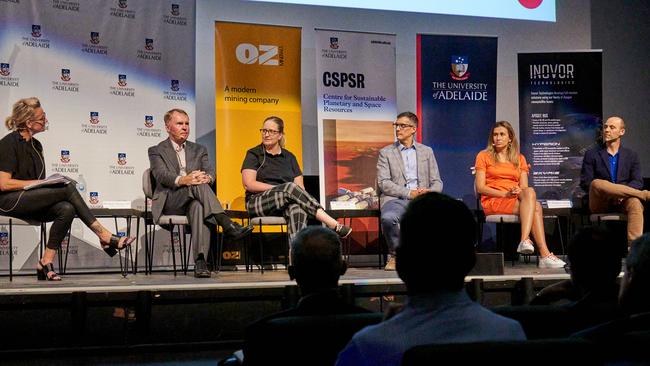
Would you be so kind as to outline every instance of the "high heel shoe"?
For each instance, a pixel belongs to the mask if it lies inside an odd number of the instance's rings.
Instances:
[[[127,237],[124,241],[123,245],[119,247],[121,236],[112,235],[108,244],[102,244],[102,249],[111,257],[115,256],[119,250],[121,250],[135,241],[135,237]]]
[[[61,281],[61,277],[55,272],[52,263],[45,265],[39,259],[38,263],[41,268],[37,268],[37,276],[38,280],[57,281]],[[54,274],[52,276],[48,276],[49,272]]]

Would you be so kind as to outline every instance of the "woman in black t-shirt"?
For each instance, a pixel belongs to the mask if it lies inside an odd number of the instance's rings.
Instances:
[[[285,149],[284,124],[283,120],[278,117],[272,116],[265,119],[261,129],[262,143],[248,150],[241,169],[243,185],[246,191],[246,208],[251,216],[284,216],[288,223],[288,233],[291,241],[301,229],[305,227],[309,216],[314,217],[330,228],[336,231],[340,237],[345,238],[352,232],[351,228],[340,224],[325,212],[321,205],[304,189],[303,176],[294,154]]]
[[[13,105],[12,115],[5,120],[6,127],[12,131],[0,140],[0,215],[9,215],[14,217],[42,221],[53,221],[49,237],[42,257],[39,261],[37,269],[38,279],[57,281],[61,279],[54,270],[52,263],[57,250],[70,228],[73,219],[77,216],[97,235],[105,252],[112,256],[136,239],[132,237],[119,237],[111,234],[92,214],[79,194],[74,184],[58,184],[29,189],[30,185],[42,183],[45,178],[45,168],[42,144],[33,136],[47,129],[48,121],[39,100],[34,97],[20,100]]]

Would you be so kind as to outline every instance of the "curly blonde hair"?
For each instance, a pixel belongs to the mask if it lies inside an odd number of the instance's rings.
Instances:
[[[27,128],[26,123],[30,120],[34,118],[36,108],[40,108],[41,104],[38,98],[34,97],[24,98],[17,101],[13,106],[11,115],[5,119],[5,126],[10,130],[23,130]]]

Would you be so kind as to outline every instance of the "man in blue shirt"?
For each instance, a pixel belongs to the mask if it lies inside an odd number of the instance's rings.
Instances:
[[[418,127],[418,118],[413,112],[403,112],[398,115],[394,124],[397,141],[381,149],[379,153],[377,168],[377,177],[380,194],[382,230],[385,236],[389,252],[389,258],[385,270],[395,270],[394,250],[399,240],[400,226],[400,219],[409,201],[421,194],[428,192],[441,192],[443,184],[441,180],[436,160],[431,148],[416,142],[414,137]]]
[[[602,145],[598,146],[587,151],[584,156],[581,174],[581,186],[589,195],[589,208],[592,213],[601,213],[611,211],[622,211],[628,216],[627,233],[628,245],[635,239],[641,236],[643,229],[643,202],[650,200],[650,191],[642,190],[643,182],[638,155],[633,151],[621,146],[621,139],[625,132],[625,121],[620,117],[613,116],[607,119],[603,125],[602,134]]]
[[[396,271],[405,284],[408,292],[408,301],[401,311],[391,318],[381,323],[367,327],[355,334],[344,350],[338,355],[337,366],[353,365],[358,366],[399,366],[405,351],[415,346],[436,343],[462,343],[469,342],[525,340],[526,336],[521,326],[517,321],[500,316],[471,300],[464,289],[465,278],[476,262],[475,247],[476,238],[475,221],[473,215],[464,203],[440,193],[426,193],[412,200],[401,220],[401,232],[400,243],[396,250]]]

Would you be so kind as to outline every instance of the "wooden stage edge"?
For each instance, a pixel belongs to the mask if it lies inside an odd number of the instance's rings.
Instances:
[[[224,271],[214,274],[210,279],[195,279],[190,271],[186,276],[182,272],[174,276],[172,272],[155,272],[149,276],[143,273],[133,274],[123,277],[118,273],[90,274],[65,274],[62,282],[53,282],[37,281],[35,275],[16,275],[11,283],[6,276],[0,277],[0,298],[10,296],[23,295],[69,294],[75,292],[98,293],[123,293],[145,291],[161,292],[174,291],[202,291],[235,290],[256,292],[273,289],[282,289],[288,286],[295,286],[295,282],[288,279],[287,271],[283,269],[267,271],[262,274],[258,270],[246,273],[243,269],[236,271]],[[562,269],[538,269],[534,263],[518,263],[513,267],[509,263],[505,266],[503,275],[486,275],[468,276],[465,282],[480,281],[486,286],[496,287],[521,280],[525,278],[544,285],[570,278]],[[387,272],[382,269],[350,268],[340,281],[341,286],[351,286],[359,290],[365,287],[371,287],[380,290],[385,287],[384,292],[404,292],[403,284],[395,272]]]

